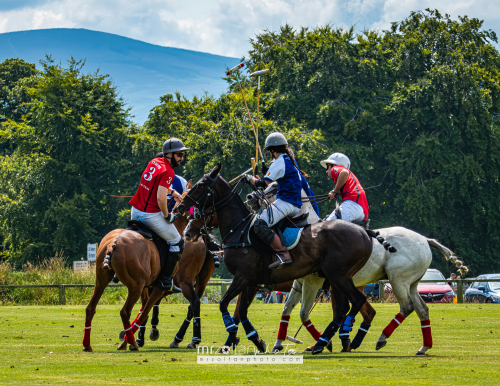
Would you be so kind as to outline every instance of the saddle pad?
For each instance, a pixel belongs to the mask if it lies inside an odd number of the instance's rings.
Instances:
[[[283,236],[284,246],[289,250],[293,249],[296,246],[300,240],[301,235],[302,231],[305,228],[286,228],[283,232]]]

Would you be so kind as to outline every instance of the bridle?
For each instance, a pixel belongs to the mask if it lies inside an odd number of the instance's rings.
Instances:
[[[217,225],[211,226],[215,212],[229,203],[236,195],[236,191],[244,179],[241,179],[233,186],[230,194],[222,200],[215,202],[215,194],[214,187],[216,182],[220,175],[218,173],[213,179],[208,173],[203,176],[211,182],[207,189],[205,194],[196,200],[190,196],[190,194],[194,187],[186,194],[183,200],[187,198],[195,204],[193,207],[193,214],[188,217],[190,220],[197,219],[203,219],[203,225],[199,226],[191,221],[189,225],[199,227],[201,235],[208,235],[213,230],[219,226]],[[210,206],[210,197],[212,198]],[[200,205],[202,209],[199,209]]]

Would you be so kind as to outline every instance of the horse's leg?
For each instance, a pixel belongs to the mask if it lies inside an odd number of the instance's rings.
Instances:
[[[192,310],[194,318],[193,327],[193,333],[192,342],[187,347],[195,349],[197,345],[201,342],[201,303],[200,299],[202,298],[209,280],[214,269],[212,269],[201,271],[197,278],[195,288],[195,292],[198,300],[198,304],[197,309],[193,306]]]
[[[233,321],[235,325],[235,329],[234,338],[232,333],[229,333],[225,343],[224,346],[228,346],[232,344],[233,349],[239,344],[240,338],[236,336],[240,322],[239,309],[239,307],[241,303],[241,292],[238,296],[237,301],[233,315]],[[221,352],[221,350],[218,351]]]
[[[163,297],[163,295],[153,306],[152,310],[151,323],[150,340],[155,341],[159,339],[159,335],[160,335],[159,331],[157,327],[159,324],[159,306]]]
[[[333,320],[325,330],[318,340],[314,346],[312,350],[313,355],[321,353],[328,344],[337,331],[340,327],[340,324],[349,310],[349,302],[347,296],[341,291],[337,287],[331,279],[330,282],[332,285],[331,290],[332,294],[335,298],[335,311]]]
[[[237,332],[238,328],[234,320],[231,316],[228,311],[228,306],[230,301],[235,297],[243,291],[241,290],[247,286],[247,282],[243,280],[238,276],[235,276],[230,286],[222,298],[219,305],[220,312],[222,313],[223,320],[227,331],[229,335],[224,346],[227,346],[234,349],[239,342],[239,338],[236,337]],[[237,307],[239,309],[238,304]]]
[[[139,347],[143,347],[145,343],[145,339],[144,338],[146,326],[148,320],[146,319],[145,323],[139,327],[138,336],[136,340],[136,344],[137,343]],[[142,293],[141,296],[141,309],[134,322],[134,324],[138,324],[137,322],[144,307],[147,302],[149,295],[148,290],[149,292],[149,288],[144,288]]]
[[[192,283],[184,283],[180,283],[180,287],[184,296],[190,303],[188,310],[188,315],[182,326],[179,332],[180,335],[176,335],[174,341],[180,343],[183,339],[188,326],[194,315],[194,325],[197,324],[199,325],[200,313],[200,300],[196,292]],[[200,336],[198,340],[193,337],[192,342],[186,348],[194,348],[195,350],[197,344],[201,343],[201,331],[199,334]],[[184,331],[182,327],[186,327]]]
[[[255,288],[248,287],[242,291],[241,301],[239,309],[239,314],[241,318],[241,323],[245,330],[248,339],[254,343],[257,348],[260,352],[265,353],[266,351],[266,346],[264,340],[260,339],[257,330],[253,326],[249,320],[247,315],[249,306],[252,302],[255,295]]]
[[[371,323],[376,315],[376,311],[367,300],[362,307],[360,311],[363,317],[363,321],[361,324],[355,337],[350,344],[348,349],[349,353],[352,349],[357,349],[361,344],[368,331],[371,326]],[[363,291],[364,287],[358,287],[359,291]]]
[[[303,278],[294,280],[292,288],[283,308],[277,339],[274,345],[272,352],[275,353],[283,350],[284,349],[282,341],[286,339],[287,335],[287,331],[291,313],[295,307],[300,301],[302,298]]]
[[[311,335],[316,342],[320,338],[321,334],[310,320],[310,313],[315,303],[317,296],[318,292],[321,288],[323,284],[325,279],[317,276],[318,275],[307,275],[304,279],[302,290],[303,291],[302,298],[302,303],[300,311],[300,315],[301,321],[303,325]],[[332,351],[332,347],[330,341],[327,346],[327,347],[330,352]],[[305,351],[311,351],[313,346],[310,346],[305,349]]]
[[[343,351],[347,351],[350,343],[349,336],[353,326],[355,319],[355,317],[359,312],[365,303],[367,303],[366,296],[353,284],[352,278],[348,277],[345,277],[340,279],[341,284],[345,290],[345,293],[349,300],[352,306],[348,314],[345,318],[343,322],[339,331],[339,338],[342,339],[343,347]]]
[[[376,350],[378,350],[387,345],[386,339],[390,337],[394,331],[414,310],[414,306],[410,296],[409,284],[405,282],[401,282],[397,280],[393,280],[389,279],[395,296],[399,303],[400,307],[400,312],[394,318],[386,327],[383,331],[378,340],[376,344]]]
[[[186,319],[183,322],[179,330],[175,336],[173,341],[171,342],[169,347],[172,348],[179,348],[179,344],[183,341],[185,334],[190,324],[193,317],[193,314],[191,305],[189,305]]]
[[[423,300],[418,292],[418,282],[414,282],[410,287],[410,296],[412,300],[416,312],[420,320],[423,338],[423,346],[417,351],[416,355],[425,355],[428,349],[432,348],[432,338],[429,315],[429,308]]]
[[[96,312],[96,308],[99,301],[105,289],[109,283],[113,275],[112,271],[96,268],[96,284],[90,301],[86,309],[86,317],[85,324],[84,337],[82,343],[84,347],[83,351],[92,352],[93,350],[90,343],[91,327],[91,323],[94,316]]]
[[[133,327],[138,326],[137,329],[142,323],[137,323],[137,321],[134,322],[134,326],[130,325],[130,318],[133,307],[141,296],[144,288],[144,283],[134,285],[136,286],[129,288],[128,296],[124,305],[120,313],[125,333],[125,340],[118,350],[126,350],[127,344],[130,344],[130,351],[138,351],[138,346],[134,338],[134,332]]]

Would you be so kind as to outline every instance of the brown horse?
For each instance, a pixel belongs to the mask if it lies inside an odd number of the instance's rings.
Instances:
[[[354,318],[367,299],[354,285],[351,277],[367,262],[372,250],[372,243],[366,232],[361,227],[339,220],[309,225],[304,228],[300,242],[291,252],[294,262],[278,270],[266,271],[264,256],[252,247],[224,248],[224,259],[226,266],[234,275],[233,282],[219,304],[226,328],[230,335],[229,342],[232,346],[237,331],[234,321],[227,311],[228,304],[237,294],[242,293],[239,309],[241,322],[249,339],[256,345],[259,350],[265,352],[266,347],[247,317],[247,311],[257,285],[262,283],[263,273],[267,272],[269,276],[269,283],[281,283],[305,276],[321,269],[332,284],[332,292],[336,299],[336,316],[316,344],[313,354],[320,353],[339,328],[344,316],[349,312],[341,329],[351,328]],[[232,187],[221,177],[219,164],[196,184],[184,198],[179,208],[179,212],[184,212],[192,206],[197,209],[199,216],[207,216],[217,211],[221,236],[226,244],[237,245],[241,235],[251,219],[251,213],[235,192],[237,187]],[[349,301],[352,305],[349,311]]]
[[[132,351],[138,350],[138,345],[134,339],[134,332],[147,321],[149,310],[165,295],[171,294],[160,291],[156,285],[148,297],[148,287],[152,285],[160,271],[160,257],[154,242],[146,239],[137,232],[121,229],[116,229],[106,235],[101,242],[96,259],[96,282],[92,297],[86,309],[85,333],[83,341],[84,351],[92,351],[90,340],[91,323],[96,311],[97,304],[103,293],[113,276],[113,270],[119,279],[128,289],[128,297],[120,313],[124,327],[125,342],[117,349],[126,350],[128,342]],[[202,292],[199,287],[208,281],[214,269],[213,259],[206,259],[208,252],[202,239],[195,242],[188,242],[179,265],[186,268],[176,270],[174,281],[182,290],[183,294],[190,302],[190,308],[199,322],[194,325],[195,336],[200,336],[196,332],[200,330],[199,317],[199,298],[198,293]],[[131,311],[140,297],[142,301],[141,311],[131,326],[130,321]],[[184,216],[179,216],[174,224],[181,235],[188,221]],[[105,269],[103,264],[106,256],[110,256],[111,269]],[[193,286],[193,279],[199,277],[200,285],[195,290]]]

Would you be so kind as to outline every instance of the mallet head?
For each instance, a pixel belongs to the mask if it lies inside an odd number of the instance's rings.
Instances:
[[[269,69],[265,69],[263,70],[257,71],[250,74],[250,78],[251,77],[261,76],[269,73],[270,71]]]
[[[241,68],[244,67],[244,63],[241,63],[236,66],[230,69],[226,74],[228,76],[230,75]]]

